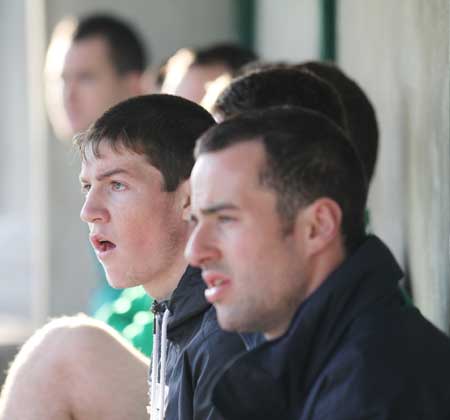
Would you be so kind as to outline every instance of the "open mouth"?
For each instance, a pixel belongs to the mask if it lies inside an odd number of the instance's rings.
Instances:
[[[105,252],[115,248],[116,246],[112,242],[105,240],[106,241],[101,241],[99,242],[99,246],[98,248],[100,252]]]
[[[112,242],[108,240],[102,238],[96,235],[95,235],[90,238],[91,239],[91,243],[95,250],[96,250],[97,254],[103,254],[116,248],[116,245]]]
[[[230,280],[229,278],[218,273],[208,272],[203,272],[202,275],[203,278],[208,287],[205,291],[205,296],[207,300],[211,303],[215,303],[222,299],[226,293],[227,288],[230,286]]]

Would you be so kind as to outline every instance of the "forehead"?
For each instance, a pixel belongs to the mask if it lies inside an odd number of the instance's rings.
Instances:
[[[105,141],[101,141],[98,147],[98,156],[95,156],[91,147],[86,147],[85,156],[81,163],[81,177],[96,176],[105,172],[117,169],[123,169],[129,175],[139,179],[141,177],[144,179],[150,175],[156,179],[162,180],[162,175],[160,171],[149,162],[145,154],[139,154],[120,145],[115,149]]]
[[[194,65],[189,68],[186,74],[186,76],[196,80],[206,82],[215,79],[219,76],[226,72],[227,72],[227,68],[224,64],[216,63],[218,64],[198,65]]]
[[[109,56],[109,49],[106,40],[99,36],[93,36],[73,43],[66,54],[64,66],[64,71],[80,68],[95,66],[109,66],[112,70],[113,66]]]
[[[185,74],[176,88],[175,94],[179,96],[185,97],[194,101],[198,101],[201,100],[206,88],[206,83],[214,80],[228,70],[223,65],[219,64],[214,64],[212,65],[195,65],[190,67]]]
[[[193,199],[198,205],[202,205],[220,200],[231,200],[235,201],[246,197],[250,197],[262,191],[268,192],[261,184],[259,180],[259,176],[265,162],[265,152],[261,143],[257,141],[248,141],[237,144],[216,152],[210,152],[202,154],[195,163],[191,177]]]

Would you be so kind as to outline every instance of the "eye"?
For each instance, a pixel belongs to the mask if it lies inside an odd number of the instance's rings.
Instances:
[[[189,225],[190,223],[191,227],[195,227],[198,223],[198,220],[196,216],[192,214],[191,214],[189,218]]]
[[[82,184],[81,187],[81,192],[83,195],[87,195],[87,194],[90,190],[91,186],[90,184]]]
[[[115,191],[123,191],[125,189],[125,185],[124,184],[120,182],[115,181],[113,182],[112,183],[112,189]]]
[[[232,217],[225,215],[218,215],[217,219],[219,222],[220,223],[229,223],[235,221],[236,219]]]

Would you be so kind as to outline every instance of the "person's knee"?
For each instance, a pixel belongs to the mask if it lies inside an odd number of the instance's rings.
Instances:
[[[146,370],[148,366],[148,359],[123,338],[118,332],[103,322],[81,315],[66,317],[55,319],[42,329],[43,338],[40,344],[40,352],[50,355],[54,369],[60,373],[72,379],[72,385],[76,387],[78,382],[84,388],[89,377],[89,382],[97,383],[104,377],[110,377],[114,373],[119,381],[121,377],[127,378],[131,371],[146,376]]]
[[[50,402],[60,410],[70,413],[73,418],[97,418],[94,414],[100,407],[110,413],[130,413],[137,414],[146,403],[146,380],[148,365],[148,359],[136,350],[108,325],[83,315],[76,316],[54,319],[40,329],[23,345],[11,367],[0,398],[0,412],[14,409],[14,403],[21,404],[26,401],[31,404],[37,403],[33,400],[37,395],[40,402],[45,405]],[[130,392],[120,393],[125,382]],[[116,401],[111,401],[111,395],[117,395]],[[128,414],[119,418],[129,418]]]
[[[114,360],[125,354],[133,354],[136,358],[146,359],[111,327],[102,322],[81,314],[76,316],[58,318],[53,320],[36,333],[34,338],[36,351],[50,356],[52,363],[60,369],[69,370],[73,373],[73,369],[90,369],[94,363],[98,369],[104,360],[110,358]]]
[[[87,332],[95,328],[99,332],[102,326],[83,315],[71,317],[64,317],[52,320],[33,334],[24,344],[16,356],[10,367],[1,393],[0,410],[1,411],[20,405],[20,401],[15,401],[19,399],[28,402],[34,400],[29,390],[41,389],[41,399],[45,400],[46,394],[58,395],[58,403],[63,403],[65,397],[67,380],[68,376],[74,372],[74,365],[77,361],[75,354],[77,345],[92,340],[92,335]]]
[[[108,351],[108,346],[120,339],[116,332],[105,324],[81,314],[74,316],[57,318],[51,321],[35,332],[23,346],[17,355],[11,367],[10,375],[15,371],[31,363],[33,371],[43,370],[47,373],[54,371],[60,374],[64,372],[73,371],[74,368],[83,367],[83,361],[87,361],[94,357],[98,358],[98,351]]]
[[[103,323],[86,317],[74,317],[55,321],[48,326],[48,345],[53,353],[57,350],[59,362],[57,366],[59,376],[63,372],[66,379],[66,383],[70,383],[70,391],[67,395],[68,403],[75,418],[92,418],[94,413],[98,411],[116,413],[117,418],[128,418],[132,412],[131,418],[140,418],[145,411],[145,407],[147,400],[147,381],[148,359],[135,349],[118,334],[115,330]],[[61,346],[65,351],[61,356]],[[122,417],[117,413],[123,413]]]

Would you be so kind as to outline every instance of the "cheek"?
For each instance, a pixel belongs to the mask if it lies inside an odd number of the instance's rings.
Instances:
[[[241,273],[257,270],[260,265],[263,261],[264,255],[264,241],[254,231],[243,228],[236,228],[221,233],[221,246],[225,262],[229,267],[229,269],[237,274],[238,270]]]
[[[92,81],[83,85],[82,92],[82,96],[85,102],[85,106],[89,109],[99,109],[103,107],[102,111],[104,111],[105,107],[108,103],[111,96],[111,89],[106,86],[103,86],[101,82],[97,81]]]
[[[170,208],[160,203],[154,203],[156,204],[143,210],[142,206],[135,206],[135,210],[127,213],[123,213],[122,221],[124,228],[123,230],[131,242],[132,242],[144,252],[150,248],[159,247],[164,247],[165,235],[169,232],[173,216]]]
[[[234,269],[238,270],[242,273],[247,273],[249,278],[255,278],[259,281],[263,282],[266,277],[270,278],[283,269],[286,265],[289,251],[288,247],[278,236],[276,232],[266,229],[262,225],[229,235],[226,247],[227,258],[232,270]]]

